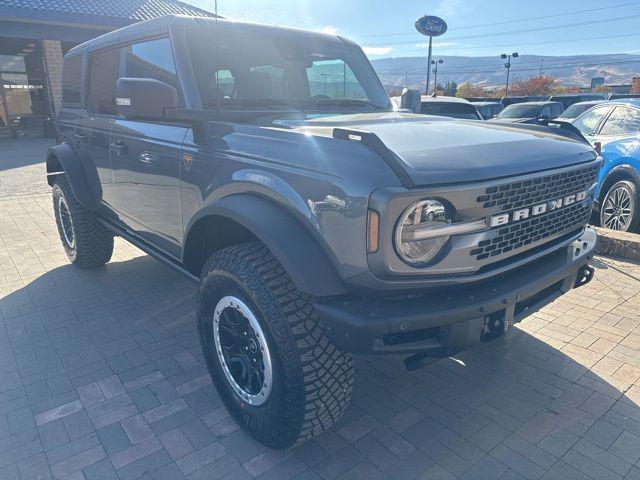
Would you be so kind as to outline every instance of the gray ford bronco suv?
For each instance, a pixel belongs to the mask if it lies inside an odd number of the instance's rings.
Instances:
[[[504,125],[394,112],[384,88],[360,47],[339,36],[214,19],[168,16],[123,28],[73,48],[64,58],[63,105],[57,122],[58,144],[48,150],[46,164],[59,233],[69,259],[80,268],[100,267],[111,259],[114,236],[120,236],[199,283],[196,308],[198,330],[206,363],[219,394],[237,421],[258,440],[273,448],[286,448],[323,431],[339,418],[349,403],[353,384],[352,354],[403,354],[408,368],[420,367],[426,357],[450,356],[475,343],[498,337],[512,324],[563,293],[589,281],[596,234],[586,225],[590,216],[593,190],[601,162],[594,150],[572,131],[541,126]]]

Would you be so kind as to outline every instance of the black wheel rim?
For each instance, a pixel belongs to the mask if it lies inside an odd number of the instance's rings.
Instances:
[[[68,247],[73,248],[75,245],[75,233],[72,222],[71,217],[67,203],[64,197],[60,196],[58,199],[58,215],[63,236],[66,243]]]
[[[627,188],[621,186],[610,191],[605,199],[603,207],[603,226],[610,229],[617,230],[628,230],[633,214],[633,208],[631,195]]]
[[[266,402],[271,392],[273,380],[271,356],[265,335],[256,317],[246,304],[236,297],[228,296],[221,299],[217,304],[214,314],[213,324],[215,348],[226,379],[235,392],[247,403],[257,406]]]

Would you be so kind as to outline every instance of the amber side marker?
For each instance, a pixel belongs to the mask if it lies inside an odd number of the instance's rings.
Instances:
[[[368,214],[367,235],[367,253],[374,253],[378,251],[379,241],[379,214],[373,210],[369,210]]]

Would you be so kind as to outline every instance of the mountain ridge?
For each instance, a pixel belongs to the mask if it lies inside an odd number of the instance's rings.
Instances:
[[[600,54],[594,55],[549,56],[539,55],[521,55],[511,61],[510,81],[528,78],[542,73],[557,78],[560,84],[567,86],[589,86],[592,77],[604,77],[607,84],[631,83],[633,77],[640,74],[640,55],[628,54]],[[467,81],[487,86],[503,85],[506,79],[505,61],[497,55],[477,57],[435,55],[433,59],[443,59],[444,63],[439,65],[438,83],[443,84],[450,80],[462,84]],[[427,69],[426,57],[394,57],[371,60],[373,65],[385,85],[393,86],[416,85],[423,84],[426,79]]]

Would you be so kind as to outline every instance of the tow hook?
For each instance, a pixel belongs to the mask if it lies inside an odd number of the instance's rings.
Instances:
[[[576,288],[583,286],[590,282],[593,278],[594,274],[594,268],[588,265],[583,266],[578,272],[574,286]]]

